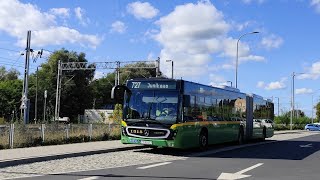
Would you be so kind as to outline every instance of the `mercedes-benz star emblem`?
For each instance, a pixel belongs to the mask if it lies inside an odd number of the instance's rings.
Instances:
[[[147,136],[149,136],[149,130],[145,129],[144,131],[144,135]]]

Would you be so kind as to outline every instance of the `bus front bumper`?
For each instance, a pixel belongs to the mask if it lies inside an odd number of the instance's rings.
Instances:
[[[121,142],[124,144],[138,144],[150,146],[167,147],[175,147],[175,145],[174,140],[155,139],[151,139],[141,138],[131,137],[123,136],[121,138]]]

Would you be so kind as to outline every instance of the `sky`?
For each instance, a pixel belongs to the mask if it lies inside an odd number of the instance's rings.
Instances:
[[[82,1],[78,0],[57,0],[53,1],[33,0],[0,0],[0,64],[10,68],[14,68],[23,73],[24,61],[25,57],[21,55],[26,47],[27,30],[31,30],[31,47],[34,51],[30,67],[31,73],[49,56],[50,52],[64,48],[71,51],[84,52],[89,62],[131,61],[144,60],[155,60],[160,57],[161,71],[171,77],[171,63],[165,60],[172,60],[174,64],[174,77],[214,86],[229,85],[231,80],[235,87],[235,76],[238,39],[238,71],[237,86],[242,92],[258,94],[266,98],[273,99],[275,103],[275,113],[277,114],[277,102],[279,98],[280,114],[290,110],[292,79],[292,73],[296,73],[294,80],[295,88],[295,108],[300,109],[311,117],[312,113],[312,98],[314,104],[319,101],[320,93],[320,53],[319,49],[320,35],[320,0],[191,0],[160,0],[140,1],[118,0],[109,1],[101,0]],[[97,69],[96,78],[104,76],[108,72]],[[39,49],[45,49],[42,58],[36,58],[36,54]],[[250,32],[260,32],[254,34]]]

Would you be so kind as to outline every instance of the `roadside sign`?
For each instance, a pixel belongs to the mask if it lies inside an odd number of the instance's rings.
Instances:
[[[26,109],[26,105],[25,101],[22,101],[20,108],[21,109]]]

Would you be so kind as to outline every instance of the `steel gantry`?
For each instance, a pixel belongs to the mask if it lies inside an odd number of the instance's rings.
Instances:
[[[157,78],[160,74],[160,58],[156,59],[158,60],[152,61],[123,61],[101,62],[70,62],[62,63],[59,59],[58,64],[57,79],[56,94],[55,115],[55,121],[59,120],[60,108],[60,101],[61,89],[62,77],[63,71],[86,70],[107,69],[114,69],[115,71],[115,86],[120,84],[120,70],[123,69],[155,69],[156,71],[156,76]],[[131,64],[134,63],[145,63],[149,65],[149,67],[141,66],[142,67],[137,66],[133,67],[122,67],[125,65]]]

